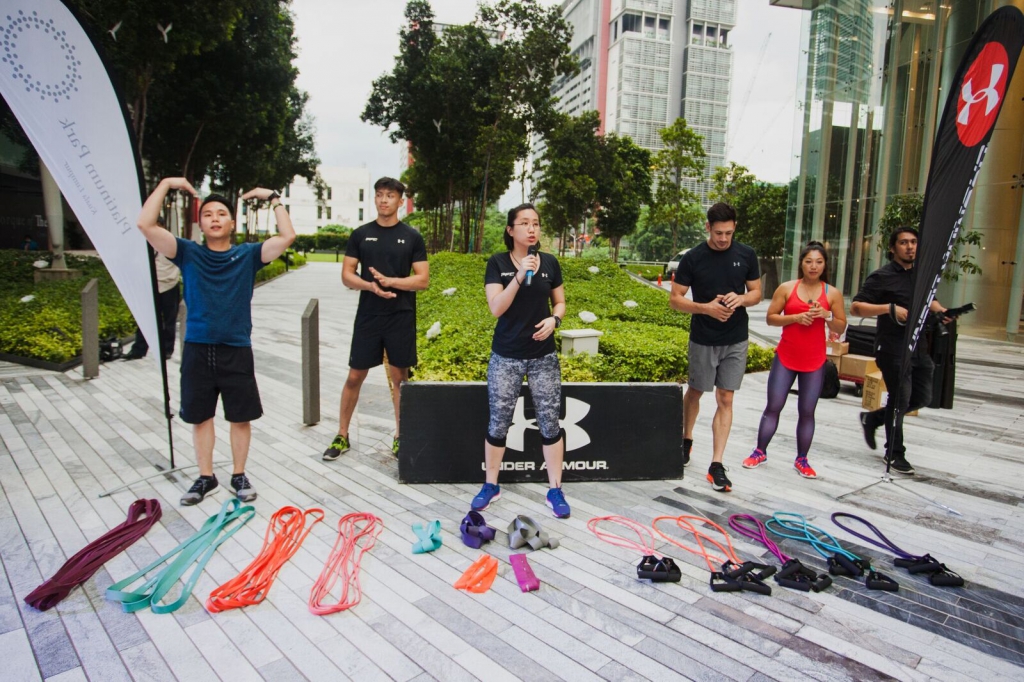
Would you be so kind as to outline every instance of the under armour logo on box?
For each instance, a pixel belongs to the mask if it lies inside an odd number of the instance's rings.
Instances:
[[[565,451],[571,451],[584,447],[591,442],[589,435],[583,428],[577,425],[590,412],[590,405],[578,399],[567,397],[565,401],[565,418],[559,420],[559,425],[565,432]],[[526,420],[524,406],[524,399],[521,395],[516,402],[513,417],[513,422],[507,435],[506,447],[520,452],[524,450],[524,436],[527,429],[539,430],[535,419]]]

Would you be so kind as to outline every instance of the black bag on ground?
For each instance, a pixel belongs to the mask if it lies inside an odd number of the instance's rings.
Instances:
[[[824,375],[820,398],[833,399],[838,396],[840,388],[840,383],[838,370],[836,366],[833,362],[826,360],[824,367]]]

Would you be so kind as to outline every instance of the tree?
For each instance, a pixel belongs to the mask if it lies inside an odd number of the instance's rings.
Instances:
[[[109,62],[119,76],[131,115],[140,152],[145,151],[150,88],[177,68],[184,57],[198,55],[216,48],[223,42],[231,40],[238,22],[254,9],[250,0],[220,0],[213,2],[198,0],[179,0],[175,2],[140,2],[136,0],[65,0],[88,25],[87,29],[102,46]],[[178,94],[187,97],[187,90]]]
[[[597,209],[598,193],[598,181],[602,176],[603,143],[596,133],[600,126],[600,114],[596,111],[587,111],[576,117],[563,114],[558,115],[556,124],[546,136],[547,147],[537,166],[541,176],[534,188],[535,197],[541,200],[540,208],[545,232],[559,238],[561,252],[564,253],[569,231],[582,228]]]
[[[737,214],[737,227],[735,239],[751,246],[757,254],[762,272],[767,276],[764,296],[771,296],[779,282],[778,268],[784,249],[786,220],[789,190],[786,185],[777,185],[757,180],[751,175],[751,180],[738,188],[734,197]]]
[[[878,235],[877,248],[883,252],[887,252],[890,236],[896,228],[908,226],[920,230],[923,211],[924,195],[917,193],[890,196],[888,200],[883,216],[878,226]],[[978,266],[969,250],[969,246],[981,246],[981,233],[974,230],[960,232],[957,237],[952,254],[942,277],[948,281],[957,281],[961,274],[982,274],[982,268]]]
[[[652,220],[670,225],[673,253],[678,248],[679,229],[693,213],[699,197],[683,184],[687,179],[698,180],[703,177],[706,155],[703,146],[703,137],[692,130],[683,118],[678,118],[673,124],[660,132],[664,147],[652,157],[657,187],[652,208]]]
[[[738,194],[756,181],[756,177],[750,173],[748,168],[734,162],[729,162],[729,166],[721,166],[716,168],[711,177],[712,189],[707,196],[711,202],[723,202],[735,206]]]
[[[474,24],[446,28],[439,37],[433,30],[433,12],[426,0],[413,0],[406,5],[407,22],[400,35],[399,54],[392,72],[377,78],[361,119],[386,129],[393,141],[407,140],[415,162],[405,177],[420,209],[432,213],[425,236],[430,250],[459,247],[465,251],[480,251],[484,237],[487,210],[492,198],[503,194],[513,178],[516,161],[528,156],[531,131],[543,133],[551,124],[553,109],[549,85],[557,75],[575,73],[576,63],[567,50],[571,31],[556,7],[542,7],[534,0],[501,0],[493,6],[481,6]]]
[[[613,252],[613,261],[618,262],[620,244],[622,237],[630,235],[636,230],[642,205],[651,203],[651,155],[649,151],[638,146],[630,138],[609,134],[603,138],[603,162],[598,183],[597,198],[600,207],[597,212],[597,225],[602,235],[609,239]]]

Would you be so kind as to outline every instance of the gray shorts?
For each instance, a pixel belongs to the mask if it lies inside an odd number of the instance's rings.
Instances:
[[[688,373],[688,386],[703,393],[712,391],[715,387],[725,390],[734,391],[739,390],[745,371],[749,341],[745,340],[736,344],[721,346],[706,346],[689,341]]]

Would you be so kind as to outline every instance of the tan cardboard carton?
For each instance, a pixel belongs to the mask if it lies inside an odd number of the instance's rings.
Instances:
[[[842,356],[849,353],[849,343],[845,342],[839,343],[841,342],[827,341],[827,351],[828,355]]]
[[[865,377],[868,373],[877,371],[877,366],[873,357],[859,355],[847,354],[841,356],[840,374],[848,377],[861,378]]]
[[[880,371],[876,370],[868,373],[864,376],[864,381],[862,399],[862,405],[865,410],[870,411],[876,410],[882,407],[886,393],[886,386]]]

